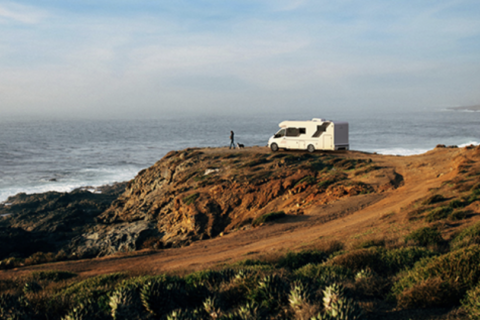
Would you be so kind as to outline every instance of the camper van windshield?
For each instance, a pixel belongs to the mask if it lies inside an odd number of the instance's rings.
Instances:
[[[277,138],[279,138],[285,136],[285,132],[286,130],[284,129],[279,130],[277,133],[276,133],[274,137]]]

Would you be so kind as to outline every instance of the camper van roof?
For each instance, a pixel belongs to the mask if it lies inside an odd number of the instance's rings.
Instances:
[[[322,123],[327,121],[329,122],[333,122],[324,119],[318,118],[314,118],[311,120],[290,120],[284,121],[279,124],[279,127],[284,128],[284,127],[295,126],[303,126],[307,123],[311,123],[313,122],[321,124]]]
[[[333,121],[320,118],[314,118],[311,120],[302,121],[296,120],[289,120],[281,122],[279,125],[280,128],[292,127],[296,127],[303,126],[307,123],[311,123],[313,122],[321,124],[322,123],[327,122],[332,123],[335,125],[348,124],[348,122]]]

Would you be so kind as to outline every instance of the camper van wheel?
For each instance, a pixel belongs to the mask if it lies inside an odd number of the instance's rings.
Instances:
[[[279,149],[277,144],[276,143],[272,143],[270,147],[273,152],[279,151],[277,150]]]
[[[311,144],[307,147],[308,152],[314,152],[315,151],[315,147]]]

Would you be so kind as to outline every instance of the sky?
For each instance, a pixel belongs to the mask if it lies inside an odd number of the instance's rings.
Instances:
[[[0,1],[0,116],[131,117],[160,117],[165,114],[230,113],[271,113],[298,110],[304,112],[332,109],[343,112],[354,110],[432,110],[454,106],[480,105],[480,2],[476,0],[455,1],[429,0],[386,1],[382,0],[347,1],[315,0],[171,0],[167,1],[149,0],[26,0]]]

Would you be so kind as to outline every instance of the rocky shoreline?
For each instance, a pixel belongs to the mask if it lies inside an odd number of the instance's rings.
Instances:
[[[226,152],[221,149],[204,150],[192,149],[176,152],[171,152],[153,166],[140,172],[134,180],[102,188],[101,193],[91,192],[83,187],[68,193],[51,192],[30,195],[20,194],[9,198],[6,204],[0,204],[0,239],[4,244],[0,250],[0,260],[11,258],[25,258],[37,254],[48,254],[48,260],[90,258],[137,250],[148,247],[157,249],[189,245],[193,241],[212,238],[240,229],[250,228],[253,220],[264,214],[281,210],[290,215],[302,214],[315,204],[331,202],[340,198],[375,192],[379,192],[398,187],[402,182],[401,176],[389,169],[376,167],[364,154],[358,153],[362,158],[347,158],[333,154],[283,153],[271,154],[265,147],[257,150]],[[353,170],[358,174],[375,171],[379,177],[374,183],[365,183],[348,173]],[[322,179],[323,185],[317,186]]]
[[[98,215],[109,207],[113,201],[125,190],[126,183],[118,183],[113,185],[99,188],[102,193],[93,193],[82,188],[76,189],[69,193],[49,192],[38,194],[29,194],[21,193],[9,198],[4,204],[0,204],[0,240],[2,244],[0,251],[0,260],[7,258],[25,258],[39,252],[49,253],[59,259],[75,256],[75,251],[72,247],[75,238],[92,229],[98,225]]]
[[[131,181],[103,187],[100,193],[93,193],[82,187],[69,193],[50,192],[30,195],[19,194],[8,199],[8,204],[0,204],[0,239],[3,244],[0,250],[1,268],[14,267],[16,259],[25,259],[33,256],[44,261],[52,261],[98,257],[148,248],[158,249],[187,246],[195,241],[214,238],[240,230],[253,228],[252,222],[262,216],[274,212],[284,212],[287,217],[306,214],[315,209],[351,197],[359,197],[368,202],[378,201],[385,192],[396,189],[403,185],[403,176],[393,168],[378,164],[384,156],[352,151],[339,153],[333,152],[285,152],[271,153],[267,148],[254,147],[236,151],[223,148],[191,149],[170,152],[153,166],[142,171]]]

